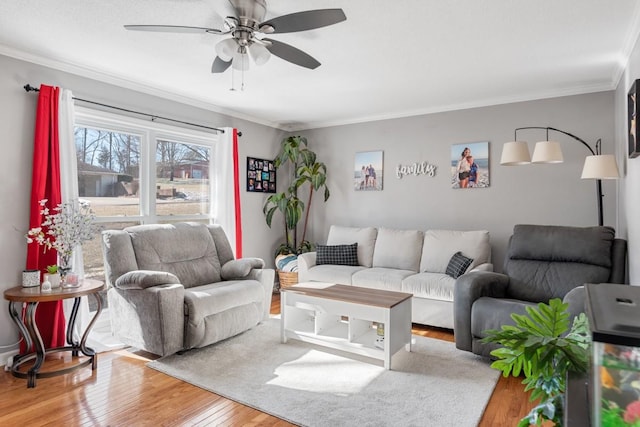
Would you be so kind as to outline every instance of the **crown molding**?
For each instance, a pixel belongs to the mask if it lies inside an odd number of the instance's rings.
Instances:
[[[629,60],[640,35],[640,2],[637,2],[634,8],[631,27],[630,28],[624,43],[622,51],[622,56],[616,65],[613,71],[613,76],[612,81],[614,89],[619,85],[621,80],[628,65]]]
[[[279,124],[233,110],[224,108],[204,100],[182,95],[155,87],[126,77],[108,73],[89,67],[71,62],[56,60],[13,48],[0,44],[0,54],[12,58],[46,67],[109,84],[143,93],[221,114],[282,130],[287,130]],[[41,82],[29,82],[35,85]]]
[[[553,91],[532,92],[524,95],[499,97],[479,100],[467,103],[462,103],[438,106],[437,108],[431,108],[408,110],[396,113],[354,118],[345,120],[318,122],[290,125],[287,129],[292,132],[330,127],[364,123],[368,122],[397,119],[452,111],[462,110],[523,102],[577,95],[615,90],[615,85],[612,83],[607,83],[579,86]]]

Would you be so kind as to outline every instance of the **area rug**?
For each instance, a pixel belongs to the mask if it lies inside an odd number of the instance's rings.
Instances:
[[[487,360],[455,348],[454,344],[439,340],[416,336],[410,353],[403,349],[392,358],[391,370],[384,370],[382,362],[292,340],[283,345],[280,341],[280,320],[274,318],[240,335],[207,347],[161,358],[147,364],[152,368],[235,401],[302,426],[477,426],[497,381],[500,373],[490,368]]]

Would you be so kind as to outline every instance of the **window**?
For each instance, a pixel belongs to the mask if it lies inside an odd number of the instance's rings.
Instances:
[[[212,209],[213,191],[215,184],[213,161],[214,146],[218,139],[216,135],[77,107],[74,133],[77,161],[79,197],[89,202],[102,229],[119,229],[138,224],[186,221],[213,222]],[[104,279],[104,272],[100,235],[82,246],[86,277]]]

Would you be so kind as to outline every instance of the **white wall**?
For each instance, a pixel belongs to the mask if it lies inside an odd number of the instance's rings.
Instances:
[[[2,175],[0,190],[0,291],[20,284],[22,270],[26,261],[26,242],[24,238],[28,226],[34,128],[37,94],[25,92],[22,86],[28,83],[37,87],[42,83],[71,89],[75,96],[95,101],[214,127],[237,127],[243,134],[239,141],[239,155],[242,177],[246,172],[246,157],[272,158],[277,151],[280,141],[284,135],[282,131],[220,114],[73,75],[0,55],[0,122],[2,154],[0,158],[0,168]],[[266,226],[262,212],[262,205],[266,197],[262,194],[245,192],[242,180],[241,199],[243,210],[243,256],[262,257],[273,267],[273,250],[277,245],[280,234],[275,224],[273,232]],[[0,311],[0,346],[5,346],[17,341],[18,333],[5,308]],[[0,349],[0,354],[7,349]]]
[[[515,224],[521,223],[584,226],[597,225],[596,181],[580,179],[584,158],[591,153],[579,142],[558,133],[549,136],[561,142],[565,163],[552,165],[500,166],[499,162],[503,143],[514,139],[514,128],[528,126],[550,126],[575,134],[593,146],[598,138],[602,138],[604,153],[614,153],[614,95],[613,91],[495,106],[305,131],[311,147],[328,166],[328,184],[332,193],[325,206],[317,199],[314,203],[311,242],[325,242],[329,226],[335,224],[350,226],[381,226],[404,229],[486,229],[490,231],[495,269],[501,270],[507,243]],[[450,183],[450,145],[477,141],[490,141],[490,187],[485,189],[452,189]],[[384,189],[380,192],[356,192],[353,188],[354,155],[357,151],[384,150]],[[395,166],[426,161],[438,166],[436,178],[408,176],[400,180],[395,177]],[[605,225],[617,226],[616,199],[616,181],[604,181]],[[527,140],[532,152],[534,143],[545,138],[545,131],[522,131],[517,137]]]
[[[629,244],[628,260],[629,280],[631,284],[640,285],[640,265],[637,261],[640,256],[640,224],[636,221],[640,216],[640,158],[629,159],[628,155],[627,93],[635,80],[640,78],[640,47],[637,40],[624,73],[621,78],[615,93],[615,136],[617,145],[621,147],[618,160],[622,177],[620,181],[620,224],[628,236]]]

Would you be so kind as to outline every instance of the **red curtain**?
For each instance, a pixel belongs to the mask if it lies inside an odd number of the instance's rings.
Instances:
[[[30,217],[29,228],[39,227],[42,222],[40,200],[47,199],[47,207],[51,210],[61,203],[58,119],[58,102],[60,88],[42,85],[40,89],[36,116],[33,161],[32,184],[30,206]],[[45,348],[53,348],[65,345],[65,321],[62,301],[40,303],[36,311],[36,322],[44,344]],[[52,249],[45,251],[43,246],[32,243],[27,246],[26,269],[36,269],[46,272],[46,266],[57,264],[57,252]],[[23,353],[27,350],[24,344],[20,347]]]
[[[238,131],[234,127],[233,132],[233,154],[234,176],[234,194],[235,216],[236,251],[236,258],[242,258],[242,231],[241,214],[240,193],[239,170],[238,147]]]

